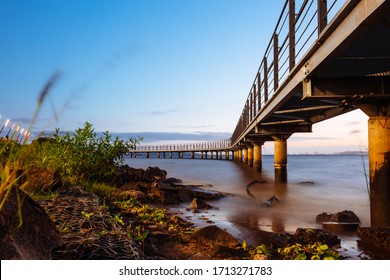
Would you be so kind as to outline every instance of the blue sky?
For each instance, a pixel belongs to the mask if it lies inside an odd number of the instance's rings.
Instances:
[[[122,132],[136,132],[184,133],[204,135],[214,141],[212,134],[230,136],[235,127],[259,64],[285,1],[247,0],[85,0],[1,0],[0,5],[0,105],[1,122],[8,118],[26,128],[35,109],[40,91],[53,72],[60,71],[61,75],[41,109],[34,130],[73,130],[82,126],[85,121],[91,122],[97,131]],[[366,146],[366,117],[361,112],[355,112],[350,115],[316,125],[312,134],[299,134],[291,138],[292,152],[322,152],[355,149],[359,141]],[[340,132],[335,135],[329,134],[329,129]],[[159,140],[154,138],[146,141],[155,143]]]

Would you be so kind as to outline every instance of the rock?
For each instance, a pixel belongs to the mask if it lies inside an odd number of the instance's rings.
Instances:
[[[54,191],[63,185],[62,178],[58,171],[53,168],[45,168],[33,167],[23,172],[23,177],[25,177],[26,185],[23,189],[26,190],[37,191],[35,190],[44,191],[49,190]]]
[[[147,195],[144,192],[135,190],[130,190],[124,191],[116,190],[111,192],[111,196],[117,199],[122,200],[127,200],[132,198],[141,202],[145,201],[147,199]]]
[[[316,183],[312,181],[303,181],[298,183],[300,185],[313,185]]]
[[[344,210],[344,211],[333,214],[328,212],[317,215],[316,220],[317,223],[329,222],[344,223],[360,223],[360,221],[357,215],[352,211],[348,210]]]
[[[301,228],[297,228],[295,233],[294,236],[298,241],[298,243],[305,244],[311,244],[317,242],[321,242],[326,244],[330,246],[339,246],[341,240],[334,234],[325,230],[319,229]]]
[[[181,179],[173,178],[166,178],[164,182],[168,184],[181,184],[183,181]]]
[[[252,258],[255,260],[269,260],[269,256],[265,254],[257,254]]]
[[[163,204],[172,205],[176,205],[182,202],[179,197],[179,193],[178,189],[174,188],[169,185],[162,182],[158,182],[156,181],[151,184],[151,187],[147,193],[149,199],[153,201],[158,202],[157,201]]]
[[[143,178],[145,180],[151,182],[156,181],[160,182],[165,181],[167,174],[168,173],[164,170],[159,169],[161,168],[155,167],[148,167],[144,173]]]
[[[266,201],[262,203],[262,207],[270,207],[276,202],[280,200],[277,195],[275,195],[273,196]]]
[[[138,182],[128,182],[122,186],[118,189],[111,192],[111,196],[116,199],[123,200],[127,200],[131,198],[141,201],[142,201],[146,200],[147,196],[141,189]]]
[[[297,243],[302,244],[312,244],[316,242],[320,242],[328,245],[329,246],[336,247],[340,246],[340,239],[334,234],[325,230],[321,229],[301,228],[297,228],[295,234],[292,235],[287,233],[279,233],[275,234],[270,237],[270,241],[274,248],[282,248],[293,245]]]
[[[121,165],[123,166],[119,167],[109,184],[114,186],[119,187],[129,182],[136,182],[141,181],[143,180],[144,172],[146,172],[142,169],[137,169],[130,167],[127,165]]]
[[[249,256],[248,255],[242,248],[233,248],[225,246],[219,245],[218,245],[215,250],[211,255],[219,259],[242,259]]]
[[[348,223],[360,223],[360,221],[357,215],[352,211],[348,210],[343,210],[345,211],[339,212],[333,215],[331,222]]]
[[[373,227],[362,227],[358,228],[357,233],[358,237],[363,241],[371,244],[376,246],[376,247],[388,250],[390,250],[390,227],[385,228]]]
[[[225,196],[223,193],[217,191],[205,189],[202,188],[197,186],[181,186],[183,187],[183,191],[187,193],[190,197],[195,198],[193,197],[206,200],[211,200],[218,199]]]
[[[323,212],[325,213],[322,213],[316,216],[316,222],[319,223],[325,222],[329,222],[331,221],[334,214],[327,212]]]
[[[140,186],[139,188],[138,182],[128,182],[126,183],[119,188],[120,191],[124,191],[133,190],[140,191]]]
[[[208,243],[210,242],[215,245],[220,245],[230,247],[235,247],[237,246],[241,243],[229,233],[225,231],[214,225],[212,225],[200,229],[193,234],[191,238],[193,240],[197,242],[204,242]]]
[[[204,210],[213,209],[213,207],[205,202],[195,197],[191,202],[190,206],[186,209],[193,211],[194,212],[199,212],[199,210]]]
[[[43,209],[24,192],[15,187],[12,187],[6,200],[0,211],[0,259],[38,260],[51,259],[51,250],[61,244],[61,237],[55,226]]]

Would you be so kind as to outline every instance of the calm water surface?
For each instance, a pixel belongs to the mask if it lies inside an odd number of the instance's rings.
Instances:
[[[156,166],[167,171],[169,177],[182,179],[184,184],[195,184],[210,185],[209,188],[233,194],[233,196],[209,202],[213,206],[218,207],[218,210],[210,210],[206,213],[193,213],[182,210],[190,205],[183,205],[171,209],[175,214],[184,213],[180,215],[189,220],[199,227],[207,225],[206,221],[210,220],[222,228],[226,229],[238,239],[247,241],[250,245],[256,245],[261,243],[264,237],[264,232],[285,232],[294,233],[297,227],[321,228],[323,226],[315,222],[316,215],[326,212],[334,213],[345,210],[353,210],[361,220],[361,226],[370,226],[369,199],[366,182],[366,175],[368,166],[367,159],[360,156],[334,155],[288,155],[288,184],[275,183],[273,167],[273,156],[263,155],[263,171],[259,173],[248,167],[231,161],[221,160],[139,158],[126,158],[126,163],[133,167],[145,169],[150,166]],[[357,247],[355,234],[337,234],[342,240],[342,247],[351,258],[356,258],[361,252]],[[275,194],[279,197],[278,201],[268,208],[262,207],[262,203]],[[255,198],[248,196],[246,186],[255,180],[266,182],[250,186],[250,191]]]

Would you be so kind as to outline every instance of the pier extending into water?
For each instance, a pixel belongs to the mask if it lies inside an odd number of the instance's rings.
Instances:
[[[156,153],[158,157],[171,157],[176,152],[182,159],[187,152],[193,159],[196,153],[201,153],[201,158],[230,159],[244,163],[262,171],[261,148],[266,141],[274,141],[274,158],[275,180],[282,182],[287,180],[287,157],[288,139],[293,133],[312,132],[312,124],[358,109],[369,115],[368,125],[371,226],[390,226],[390,46],[390,1],[386,0],[300,0],[286,0],[278,21],[245,100],[243,109],[231,139],[204,143],[193,143],[178,145],[141,146],[129,153],[134,156],[142,152],[148,157],[152,153]],[[342,2],[339,10],[334,8]]]

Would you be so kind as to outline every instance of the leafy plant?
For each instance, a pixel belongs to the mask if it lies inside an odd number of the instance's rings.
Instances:
[[[277,252],[283,259],[292,260],[304,260],[308,259],[313,260],[332,260],[339,259],[339,253],[333,249],[328,247],[329,246],[320,242],[315,242],[317,243],[304,245],[298,243],[294,245],[288,247],[282,248],[277,248]]]
[[[88,181],[101,181],[110,178],[115,172],[118,166],[123,163],[124,156],[128,150],[134,148],[143,138],[130,138],[126,141],[121,140],[117,136],[114,140],[107,131],[100,135],[96,133],[91,123],[86,122],[83,128],[78,128],[72,135],[70,132],[62,133],[58,128],[52,136],[41,137],[33,141],[34,142],[19,153],[19,161],[23,162],[25,166],[52,167],[59,172],[67,180],[72,183],[78,183]]]

